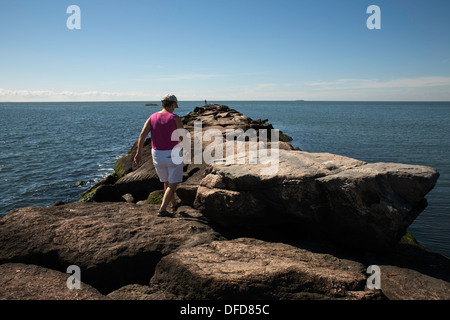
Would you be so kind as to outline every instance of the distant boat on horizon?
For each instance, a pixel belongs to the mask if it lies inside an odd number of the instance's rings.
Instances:
[[[304,100],[294,100],[297,102],[302,102],[306,100]]]

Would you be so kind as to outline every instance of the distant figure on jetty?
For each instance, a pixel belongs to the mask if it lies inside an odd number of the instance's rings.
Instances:
[[[205,105],[207,105],[207,100],[205,99],[204,103],[205,101]]]
[[[172,141],[171,138],[173,131],[184,128],[182,122],[178,115],[173,114],[175,108],[178,108],[178,102],[175,95],[169,94],[162,99],[162,110],[151,115],[145,123],[139,136],[137,150],[134,160],[137,165],[142,161],[142,155],[143,145],[147,135],[151,132],[152,155],[155,168],[161,182],[163,182],[165,191],[160,209],[157,216],[172,216],[173,214],[167,212],[167,206],[171,203],[174,210],[179,206],[175,198],[175,193],[178,183],[182,182],[183,176],[183,163],[175,164],[171,156],[173,149],[178,148],[182,158],[181,149],[178,145],[178,141]]]

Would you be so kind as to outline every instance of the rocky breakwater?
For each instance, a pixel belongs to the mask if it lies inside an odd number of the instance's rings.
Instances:
[[[139,166],[133,162],[137,147],[137,140],[130,150],[115,163],[113,173],[84,192],[80,200],[86,202],[100,202],[111,201],[116,202],[127,201],[132,202],[145,201],[150,193],[162,187],[153,164],[151,152],[151,137],[144,142],[142,162]],[[221,133],[225,140],[226,130],[240,130],[244,132],[250,129],[256,132],[263,129],[270,133],[273,128],[266,120],[254,120],[233,109],[223,105],[207,105],[203,107],[197,107],[191,112],[181,118],[184,126],[190,136],[191,141],[190,164],[184,165],[184,181],[178,190],[178,194],[185,204],[192,205],[199,182],[204,176],[205,170],[209,167],[202,157],[199,161],[194,161],[194,141],[196,139],[195,122],[199,120],[203,129],[210,130]],[[279,147],[285,149],[295,149],[288,143],[292,138],[280,132],[280,138]],[[202,152],[212,142],[200,137],[200,148]],[[267,140],[270,141],[270,135]]]
[[[206,162],[184,164],[184,180],[177,193],[183,204],[172,218],[155,216],[159,205],[151,204],[162,187],[152,163],[149,137],[144,146],[144,162],[138,167],[133,162],[136,144],[114,166],[115,172],[85,192],[79,202],[48,207],[15,209],[0,220],[0,298],[33,299],[355,299],[450,299],[449,258],[423,250],[405,230],[426,206],[425,196],[434,186],[439,174],[430,167],[389,163],[370,164],[338,155],[308,153],[292,147],[287,136],[277,145],[270,134],[261,149],[277,155],[277,165],[267,168],[268,163]],[[225,139],[227,129],[255,130],[274,129],[264,120],[253,120],[226,106],[208,105],[198,108],[182,118],[186,129],[195,142],[195,121],[201,120],[203,128],[216,129],[216,133]],[[63,280],[68,265],[79,265],[85,292],[69,293]],[[368,265],[378,265],[381,270],[381,290],[369,290],[366,286]],[[24,291],[24,282],[33,281],[37,274],[46,284]],[[213,146],[211,140],[200,140],[200,149],[204,151]],[[233,155],[235,160],[249,156],[249,148]],[[226,151],[233,139],[211,152]]]

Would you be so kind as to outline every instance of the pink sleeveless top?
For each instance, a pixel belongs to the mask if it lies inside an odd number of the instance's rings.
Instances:
[[[172,133],[177,129],[176,120],[176,115],[172,113],[161,113],[157,112],[150,116],[151,130],[151,140],[152,148],[156,150],[172,150],[178,143],[178,137],[176,141],[171,140]]]

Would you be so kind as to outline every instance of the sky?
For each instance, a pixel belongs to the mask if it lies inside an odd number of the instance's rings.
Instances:
[[[181,100],[301,100],[338,101],[450,101],[450,0],[279,0],[273,1],[255,0],[162,0],[107,0],[0,0],[0,102],[33,101],[158,101],[167,93],[173,93]],[[373,11],[366,12],[371,4],[380,7],[380,29],[368,29],[367,20],[372,21]],[[80,29],[69,29],[66,23],[74,18],[67,8],[76,4],[80,9]]]

